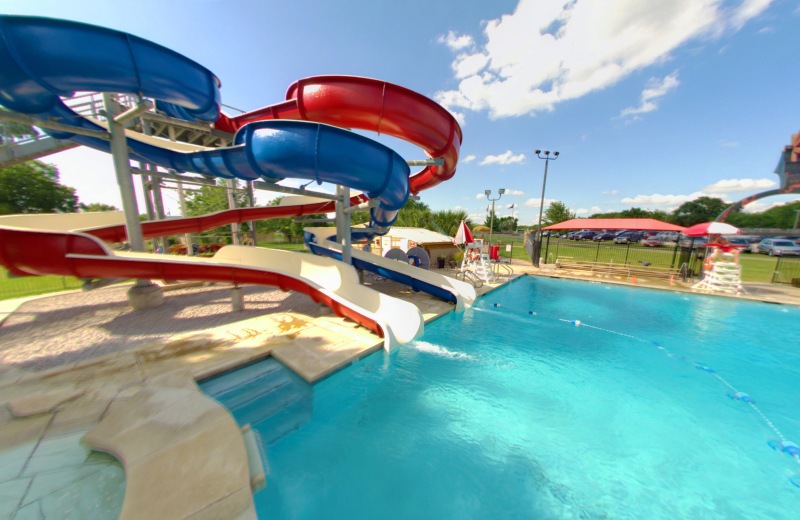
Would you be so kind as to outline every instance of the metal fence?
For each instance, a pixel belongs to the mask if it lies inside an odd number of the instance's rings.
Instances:
[[[796,258],[779,257],[772,279],[772,283],[790,284],[796,287],[800,287],[800,259]]]

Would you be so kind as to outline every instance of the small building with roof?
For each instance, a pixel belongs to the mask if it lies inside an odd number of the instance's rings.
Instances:
[[[369,245],[371,252],[384,256],[390,249],[398,248],[406,252],[413,247],[422,247],[432,260],[442,255],[449,259],[460,249],[454,245],[453,238],[438,232],[421,228],[397,227],[393,226],[387,234],[376,238]]]

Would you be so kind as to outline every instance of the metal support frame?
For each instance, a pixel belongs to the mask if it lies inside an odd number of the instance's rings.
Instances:
[[[349,208],[350,198],[350,188],[342,185],[336,185],[336,193],[340,200],[336,202],[336,220],[337,242],[342,245],[342,261],[350,266],[351,263],[351,236],[350,223],[351,221],[350,214],[345,212]]]
[[[7,120],[32,126],[92,137],[110,141],[114,138],[110,133],[99,131],[85,129],[64,124],[49,120],[41,119],[13,111],[4,110],[0,112],[0,119]]]
[[[371,208],[380,207],[380,199],[372,199],[367,202],[354,206],[352,206],[344,210],[344,214],[350,214],[356,212],[367,212],[371,210]]]
[[[130,169],[131,169],[124,127],[119,123],[110,118],[108,122],[110,132],[111,150],[125,217],[127,237],[132,251],[144,252],[144,242],[133,181]],[[113,115],[116,109],[116,105],[110,93],[103,93],[104,106],[108,113]],[[140,279],[136,281],[136,287],[146,287],[151,285],[149,280]]]
[[[139,116],[145,112],[152,108],[152,103],[145,101],[141,101],[137,106],[133,107],[126,111],[114,117],[114,121],[120,124],[124,125],[128,122]]]
[[[444,165],[444,159],[439,158],[439,159],[415,160],[407,161],[408,166],[439,166]]]
[[[254,181],[252,184],[254,189],[290,194],[314,197],[327,200],[340,201],[341,197],[338,195],[332,195],[327,193],[317,192],[309,190],[292,188],[279,185],[275,183],[260,181]]]
[[[181,183],[205,186],[216,186],[216,182],[198,177],[193,177],[183,176],[178,174],[144,170],[142,169],[131,168],[131,173],[134,174],[176,181]]]

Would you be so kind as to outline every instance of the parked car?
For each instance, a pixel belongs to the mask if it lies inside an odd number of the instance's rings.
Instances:
[[[746,238],[737,236],[735,237],[723,237],[733,245],[739,247],[744,252],[752,252],[751,245]]]
[[[590,240],[598,233],[595,231],[584,231],[578,233],[573,236],[574,240],[578,240],[581,241],[586,240]]]
[[[783,239],[765,239],[757,245],[757,252],[767,254],[770,256],[800,256],[800,246],[789,240]]]
[[[641,241],[641,233],[634,231],[625,231],[618,234],[613,238],[613,243],[617,244],[634,243]]]
[[[641,231],[642,239],[650,238],[649,237],[657,235],[660,232],[654,231]]]
[[[645,246],[650,247],[659,247],[664,245],[664,239],[658,235],[653,235],[642,239],[641,243]]]
[[[564,232],[559,235],[559,238],[564,238],[564,239],[568,238],[569,233],[565,232]]]
[[[695,237],[680,235],[679,240],[680,245],[684,247],[691,247],[689,246],[699,247],[708,242],[708,238],[704,236]]]
[[[614,239],[615,235],[614,233],[608,232],[602,232],[595,234],[592,238],[593,241],[597,241],[598,242],[603,241],[610,240]]]

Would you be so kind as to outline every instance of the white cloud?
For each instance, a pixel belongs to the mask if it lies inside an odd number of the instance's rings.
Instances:
[[[615,195],[619,193],[617,190],[612,190],[610,191],[603,191],[602,194],[605,195]]]
[[[768,26],[764,27],[757,32],[760,34],[772,34],[776,32],[775,28]]]
[[[437,92],[434,99],[451,109],[488,110],[491,118],[509,117],[553,109],[556,104],[611,86],[636,71],[668,60],[676,49],[689,42],[708,40],[737,31],[748,21],[765,10],[773,0],[744,0],[734,7],[720,0],[611,0],[579,1],[549,0],[521,0],[513,13],[487,22],[484,31],[486,44],[479,48],[472,37],[451,32],[439,39],[457,53],[453,63],[454,75],[460,81],[457,89]]]
[[[602,209],[598,206],[595,206],[591,207],[589,211],[590,211],[593,213],[602,213]]]
[[[524,206],[532,208],[540,208],[541,198],[531,198],[525,202]],[[549,199],[545,198],[544,202],[546,207],[552,203],[558,201],[555,199]]]
[[[472,161],[477,158],[476,157],[475,155],[468,155],[460,162],[465,163],[467,163]]]
[[[702,192],[709,194],[722,194],[753,191],[760,191],[774,187],[777,183],[771,179],[764,178],[760,179],[739,179],[721,180],[702,189]]]
[[[486,195],[482,193],[478,193],[475,198],[478,199],[485,199],[486,197]]]
[[[519,196],[523,196],[526,194],[522,191],[518,190],[506,190],[505,194],[508,195]]]
[[[478,221],[482,222],[485,218],[487,214],[478,213],[474,213],[476,214],[470,214],[469,213],[468,218],[474,221]]]
[[[521,163],[525,158],[524,154],[515,155],[509,150],[504,153],[496,156],[490,155],[486,156],[479,164],[482,165],[491,164],[495,164],[495,163],[503,165],[515,163]]]
[[[637,107],[629,107],[622,110],[619,117],[622,117],[655,111],[658,107],[657,99],[664,96],[670,91],[677,87],[680,83],[677,77],[677,71],[672,74],[667,76],[662,81],[652,77],[648,83],[648,87],[644,89],[641,95],[641,104]]]
[[[697,198],[705,194],[701,192],[696,192],[689,195],[662,195],[658,194],[648,195],[638,195],[633,198],[623,198],[621,202],[625,204],[630,204],[638,206],[658,207],[669,206],[678,206],[686,202]]]
[[[464,197],[460,200],[469,200],[469,197]]]
[[[588,214],[589,212],[590,211],[584,208],[581,208],[574,211],[577,216]]]
[[[468,35],[459,35],[454,31],[450,30],[447,35],[440,35],[437,40],[438,43],[442,43],[448,46],[452,51],[457,51],[474,46],[474,40],[472,36]]]
[[[455,211],[465,211],[469,209],[467,208],[465,208],[457,205],[452,209]]]

